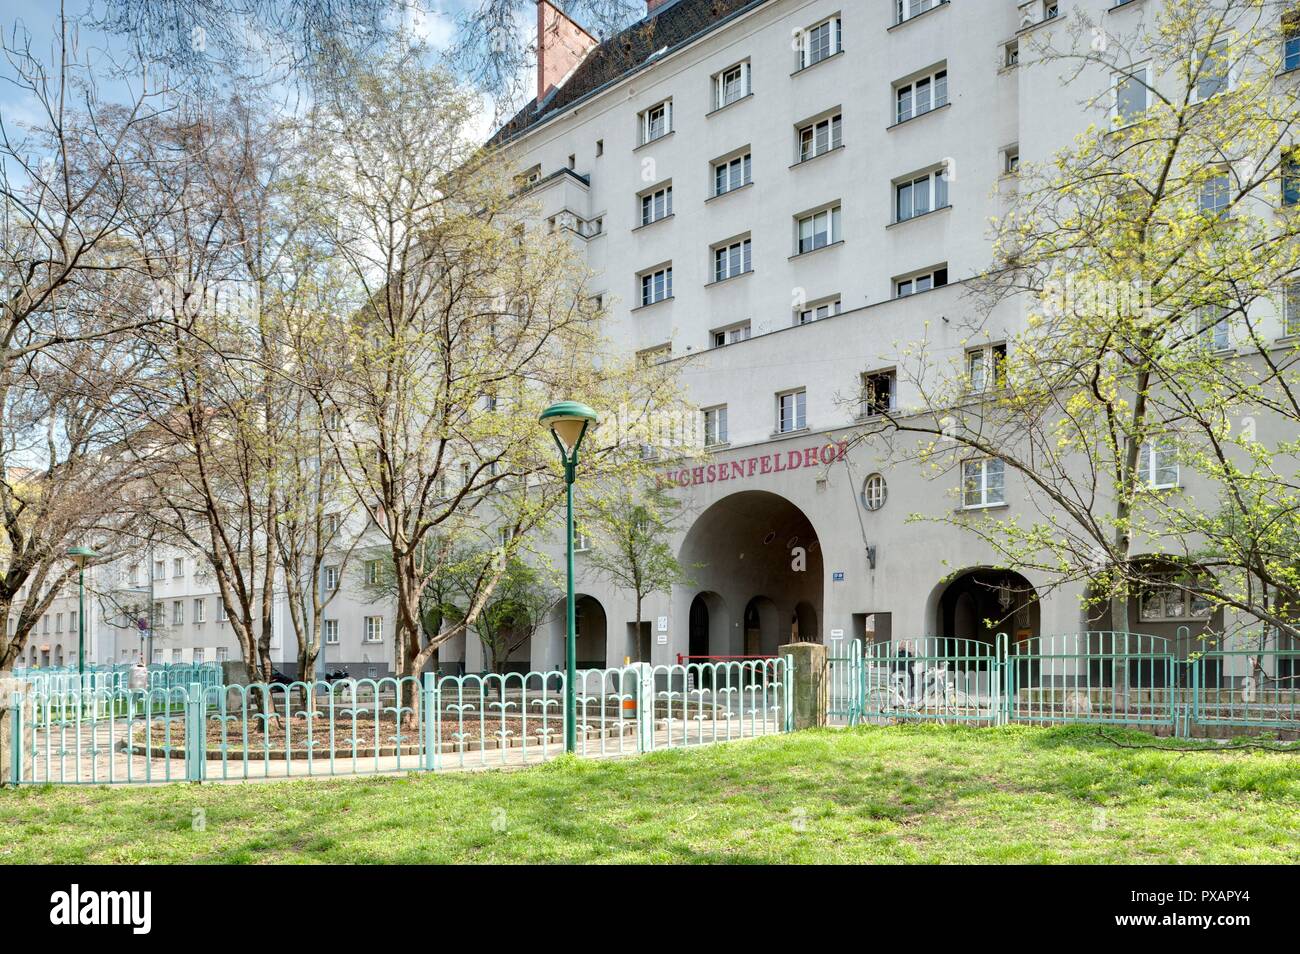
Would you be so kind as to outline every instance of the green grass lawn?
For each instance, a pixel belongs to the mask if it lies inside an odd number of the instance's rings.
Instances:
[[[244,862],[1026,862],[1297,863],[1300,851],[1300,755],[1244,750],[1224,753],[1164,751],[1148,736],[1115,732],[1112,736],[1142,749],[1118,748],[1087,727],[972,729],[923,726],[812,732],[606,762],[565,759],[526,770],[323,781],[140,788],[42,788],[0,792],[0,861],[29,863]],[[203,831],[191,823],[197,809],[206,815]]]

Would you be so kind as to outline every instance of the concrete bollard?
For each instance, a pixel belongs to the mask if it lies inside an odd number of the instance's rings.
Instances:
[[[798,730],[826,725],[828,720],[829,692],[828,648],[822,644],[800,642],[782,646],[779,650],[780,656],[793,656],[792,690],[793,729]]]

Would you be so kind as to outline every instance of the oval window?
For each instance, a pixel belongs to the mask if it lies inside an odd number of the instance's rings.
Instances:
[[[887,485],[883,475],[876,473],[867,477],[864,483],[862,494],[864,506],[870,511],[880,510],[884,505],[887,499]]]

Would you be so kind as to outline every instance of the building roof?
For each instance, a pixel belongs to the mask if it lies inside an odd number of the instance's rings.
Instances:
[[[541,103],[535,98],[492,136],[488,144],[498,145],[511,140],[590,95],[637,71],[657,56],[693,42],[725,21],[770,1],[766,0],[675,0],[593,48],[564,83],[550,92]]]

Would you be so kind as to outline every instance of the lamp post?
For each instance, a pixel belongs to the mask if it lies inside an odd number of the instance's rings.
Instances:
[[[84,573],[86,564],[97,556],[96,552],[89,547],[78,546],[69,549],[66,554],[77,565],[79,573],[78,649],[79,687],[84,690],[85,648],[85,612],[84,589]]]
[[[567,510],[566,531],[567,594],[566,613],[565,751],[571,753],[576,752],[576,642],[574,576],[574,531],[573,486],[576,475],[579,448],[588,429],[596,424],[598,419],[596,412],[586,405],[570,400],[553,405],[543,412],[539,419],[550,431],[560,453],[564,468]]]

